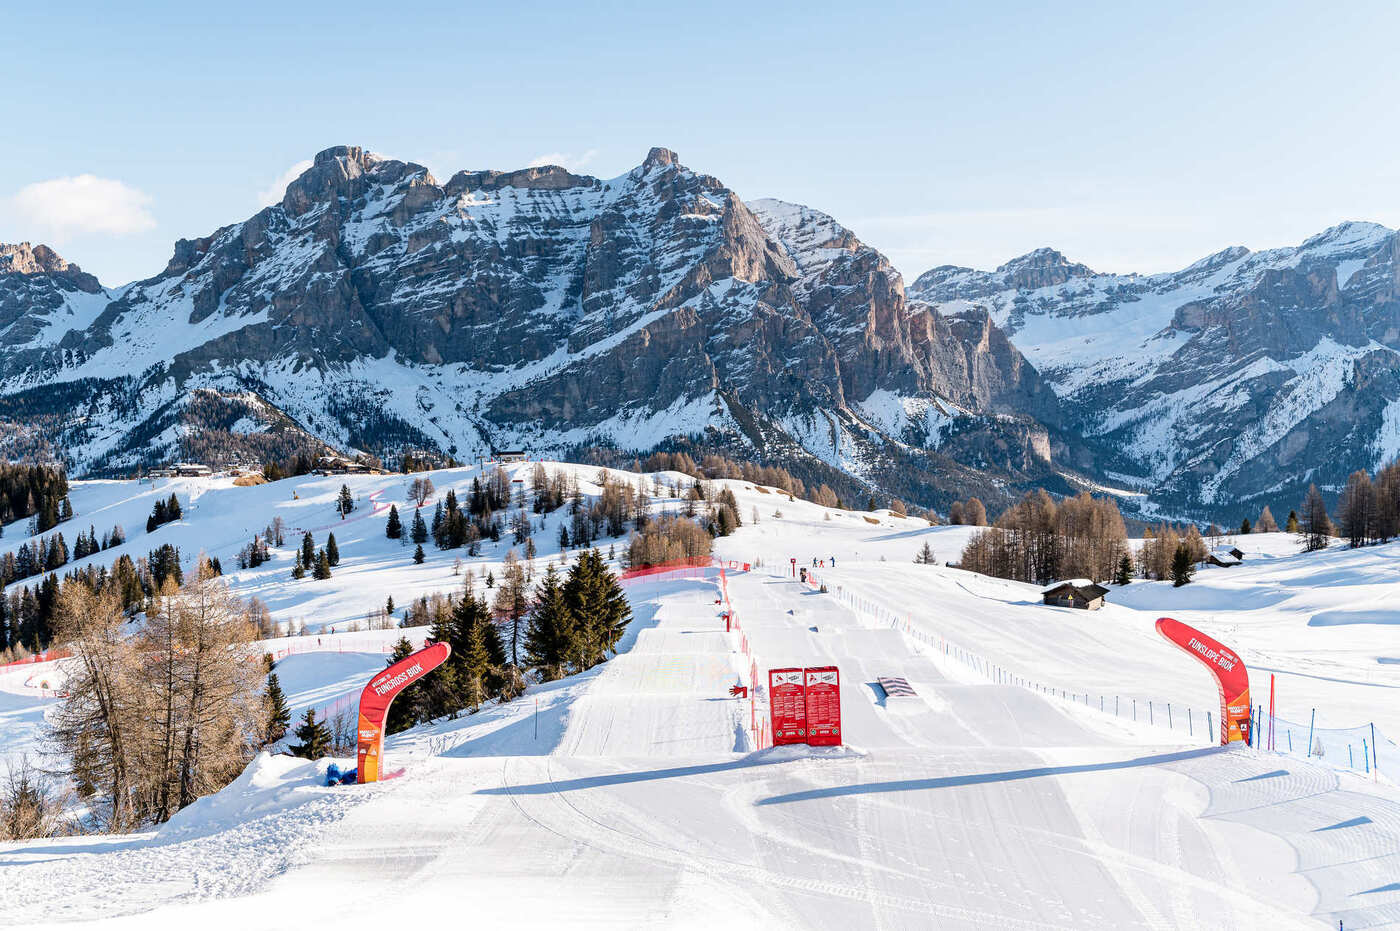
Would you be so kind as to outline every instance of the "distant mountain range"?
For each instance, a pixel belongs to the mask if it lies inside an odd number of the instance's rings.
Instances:
[[[1344,224],[1290,251],[1229,250],[1169,276],[1103,276],[1043,249],[987,273],[941,266],[908,288],[883,256],[823,212],[775,200],[745,202],[715,178],[685,168],[671,151],[654,148],[637,168],[612,180],[577,175],[558,167],[458,173],[441,184],[423,167],[340,146],[321,152],[276,205],[200,239],[178,241],[168,266],[156,277],[109,289],[43,246],[0,245],[0,453],[61,457],[76,474],[114,474],[176,458],[239,462],[328,447],[389,457],[416,448],[470,460],[506,447],[559,456],[599,447],[623,455],[663,448],[722,451],[940,507],[971,493],[998,502],[1035,486],[1061,493],[1103,486],[1131,487],[1163,510],[1218,509],[1293,494],[1310,479],[1329,485],[1400,450],[1396,234],[1377,225]]]
[[[1293,248],[1254,252],[1238,247],[1219,252],[1177,272],[1148,276],[1098,274],[1044,248],[987,273],[946,266],[921,274],[908,291],[946,315],[984,308],[1054,388],[1070,427],[1098,446],[1121,456],[1117,475],[1104,457],[1108,479],[1137,485],[1166,507],[1204,514],[1238,502],[1232,512],[1258,511],[1257,503],[1295,504],[1310,481],[1334,490],[1356,469],[1372,469],[1400,454],[1400,234],[1381,225],[1352,222],[1334,227]]]

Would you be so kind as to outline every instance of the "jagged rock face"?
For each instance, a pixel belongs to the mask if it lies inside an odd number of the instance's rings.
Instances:
[[[654,149],[628,174],[608,180],[551,167],[458,173],[441,185],[423,166],[386,159],[343,145],[317,154],[312,167],[289,185],[281,203],[201,239],[179,241],[164,272],[106,296],[87,323],[26,343],[26,351],[6,356],[1,387],[8,394],[63,384],[73,417],[54,435],[78,470],[110,470],[160,456],[191,429],[190,392],[205,390],[195,410],[215,409],[211,399],[251,397],[285,415],[311,438],[385,454],[405,445],[436,447],[465,459],[498,445],[558,452],[587,442],[645,451],[669,437],[714,433],[762,446],[786,444],[857,474],[889,444],[896,457],[935,448],[945,439],[997,461],[998,481],[1049,469],[1049,434],[1059,423],[1058,399],[987,315],[968,312],[948,318],[928,304],[909,303],[900,277],[884,257],[821,212],[769,200],[747,205],[717,179],[686,168],[666,149]],[[43,391],[25,395],[25,411],[42,418]],[[220,402],[219,410],[244,409],[246,400]],[[253,432],[277,418],[254,418]]]
[[[46,245],[0,244],[0,338],[9,353],[19,353],[36,344],[58,340],[68,329],[86,327],[110,298],[94,276],[85,273],[77,266],[66,261]]]
[[[1372,469],[1400,452],[1400,234],[1373,224],[1347,223],[1313,237],[1298,247],[1253,253],[1239,246],[1208,257],[1179,272],[1149,276],[1097,274],[1061,261],[1049,263],[1059,270],[1042,284],[1006,272],[1028,264],[1020,259],[992,273],[936,268],[917,279],[910,292],[949,315],[984,307],[1059,394],[1070,425],[1125,453],[1124,471],[1143,482],[1163,506],[1219,510],[1221,505],[1239,501],[1241,513],[1271,500],[1288,507],[1310,481],[1336,489],[1354,468]]]

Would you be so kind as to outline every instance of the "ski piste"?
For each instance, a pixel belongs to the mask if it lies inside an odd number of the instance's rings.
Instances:
[[[1290,537],[1252,540],[1244,568],[1202,572],[1184,591],[1149,582],[1114,590],[1100,613],[1040,606],[1036,588],[911,562],[925,540],[951,558],[971,531],[891,515],[826,509],[732,480],[745,526],[717,543],[717,557],[752,567],[724,572],[739,631],[723,615],[716,572],[628,583],[634,619],[615,657],[582,675],[530,688],[521,699],[387,738],[386,756],[404,775],[371,786],[323,786],[328,761],[260,756],[232,786],[191,806],[155,833],[0,845],[0,925],[27,927],[70,921],[144,929],[206,924],[293,927],[326,920],[328,903],[355,903],[357,922],[460,915],[469,889],[473,919],[534,927],[1307,928],[1381,926],[1392,920],[1397,814],[1394,786],[1327,758],[1309,761],[1214,743],[1219,738],[1110,714],[976,670],[936,648],[940,638],[975,651],[996,667],[1055,687],[1204,709],[1219,704],[1214,677],[1154,632],[1154,619],[1167,614],[1228,641],[1251,667],[1279,669],[1282,712],[1315,705],[1347,724],[1374,708],[1381,731],[1396,732],[1385,663],[1374,625],[1309,624],[1363,609],[1352,592],[1319,579],[1353,578],[1371,599],[1385,587],[1385,547],[1299,556]],[[444,552],[415,567],[375,517],[346,527],[341,568],[325,583],[275,582],[277,620],[419,590],[460,585]],[[748,701],[728,691],[753,676],[740,637],[759,668],[839,668],[843,747],[754,747]],[[285,684],[294,711],[356,691],[386,664],[381,648],[401,631],[346,633],[341,618],[321,649],[287,654]],[[187,541],[265,524],[288,490],[262,485],[243,497],[206,482],[184,522],[160,530]],[[46,703],[9,672],[0,673],[0,712],[30,735]],[[352,491],[402,500],[402,477],[353,479]],[[297,500],[332,505],[339,478],[301,480]],[[144,519],[150,500],[126,504],[114,482],[95,484],[107,507]],[[790,558],[808,566],[816,551],[829,565],[815,570],[826,592],[792,578]],[[231,575],[234,586],[270,588],[286,566]],[[440,490],[471,479],[473,472],[432,473]],[[893,697],[877,683],[902,678],[915,695]],[[335,519],[302,504],[312,527]],[[1255,607],[1261,590],[1275,593],[1274,608]],[[503,547],[475,568],[498,568]],[[1316,665],[1324,644],[1332,669]]]

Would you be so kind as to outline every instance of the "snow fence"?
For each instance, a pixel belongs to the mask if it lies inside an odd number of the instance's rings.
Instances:
[[[1210,745],[1218,742],[1218,706],[1201,709],[1164,699],[1147,699],[1069,690],[1034,680],[999,665],[930,629],[934,626],[923,617],[916,626],[911,615],[898,613],[863,595],[837,584],[826,589],[859,616],[870,619],[876,626],[890,626],[930,649],[934,655],[990,682],[1025,687],[1051,698],[1115,717],[1165,729],[1182,738]],[[1268,716],[1265,708],[1258,705],[1252,718],[1251,746],[1262,752],[1272,752],[1363,774],[1379,781],[1383,773],[1392,781],[1400,771],[1400,747],[1370,723],[1346,728],[1323,728],[1317,725],[1316,711],[1311,722],[1305,724]],[[816,573],[807,569],[807,584],[815,588],[822,587]]]

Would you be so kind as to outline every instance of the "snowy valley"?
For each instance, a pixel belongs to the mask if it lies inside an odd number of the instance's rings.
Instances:
[[[976,527],[940,526],[890,512],[822,507],[750,481],[713,480],[734,495],[743,526],[715,541],[715,568],[639,577],[624,583],[634,617],[613,658],[581,674],[529,687],[520,698],[391,736],[386,753],[403,776],[373,785],[324,787],[328,761],[261,754],[232,785],[191,805],[157,830],[0,844],[0,926],[299,927],[328,920],[395,921],[407,912],[534,927],[1231,928],[1376,928],[1400,926],[1400,851],[1399,650],[1395,636],[1400,544],[1302,554],[1288,533],[1235,535],[1243,565],[1203,568],[1189,586],[1143,581],[1111,588],[1102,611],[1041,605],[1039,588],[949,568]],[[391,502],[407,517],[409,476],[302,476],[245,488],[224,477],[73,483],[74,525],[125,528],[122,547],[86,558],[102,562],[171,542],[189,571],[200,552],[220,559],[232,593],[265,601],[275,623],[307,632],[267,642],[294,711],[350,701],[401,634],[421,643],[426,629],[358,630],[391,596],[399,606],[501,570],[512,540],[482,541],[479,556],[428,546],[422,563],[384,531]],[[1213,678],[1153,630],[1168,614],[1232,645],[1249,667],[1256,702],[1276,683],[1277,752],[1217,743],[1204,714],[1220,710]],[[843,748],[768,747],[749,715],[766,716],[766,669],[832,664],[841,669]],[[62,660],[0,669],[0,754],[44,754],[40,731],[63,678]],[[291,578],[297,536],[335,534],[341,558],[330,579]],[[238,550],[280,516],[290,541],[257,568],[237,569]],[[655,512],[681,512],[687,475],[612,473],[657,488]],[[533,516],[534,569],[559,561],[559,512]],[[436,496],[467,496],[480,468],[430,471]],[[154,502],[176,494],[182,516],[145,533]],[[601,491],[595,466],[544,463],[575,476],[589,499]],[[876,681],[902,676],[916,694],[896,698]],[[0,551],[27,542],[19,523],[6,527]],[[509,478],[528,484],[534,463],[506,464]],[[1318,754],[1300,732],[1314,708]],[[347,516],[335,507],[344,483],[356,505]],[[1363,732],[1381,771],[1361,759]],[[737,683],[751,688],[755,704],[728,692]],[[937,562],[912,561],[927,542]],[[596,543],[624,551],[625,536]]]

